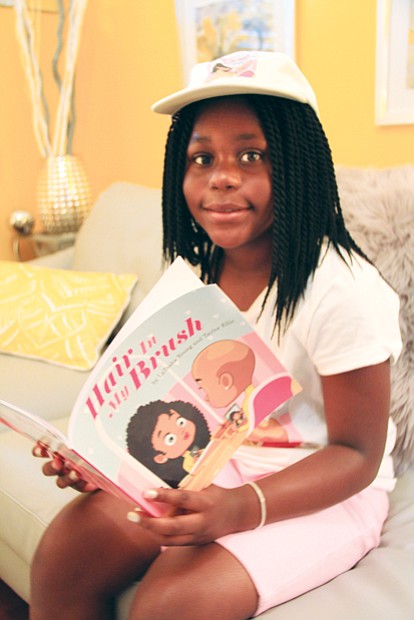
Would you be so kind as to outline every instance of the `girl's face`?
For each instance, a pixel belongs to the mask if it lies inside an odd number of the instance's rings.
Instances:
[[[195,439],[196,429],[194,422],[188,420],[172,409],[167,413],[160,414],[154,429],[151,440],[154,450],[158,451],[164,455],[161,459],[162,462],[184,455]]]
[[[257,247],[270,240],[273,217],[273,207],[271,181],[271,168],[267,143],[255,113],[242,98],[224,98],[216,100],[206,101],[195,122],[187,151],[187,165],[183,185],[183,191],[189,210],[196,221],[206,232],[214,244],[226,250]]]

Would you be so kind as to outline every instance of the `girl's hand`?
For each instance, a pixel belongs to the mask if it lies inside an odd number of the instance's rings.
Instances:
[[[255,524],[249,525],[245,521],[244,512],[240,507],[245,493],[249,493],[243,486],[236,489],[225,489],[212,485],[201,491],[192,491],[169,489],[157,489],[145,491],[145,498],[171,505],[171,514],[159,517],[152,517],[138,509],[128,513],[128,519],[155,533],[159,538],[161,546],[169,546],[201,545],[211,542],[220,537],[229,533],[244,530],[255,526]]]
[[[59,455],[55,454],[48,462],[43,465],[42,471],[45,476],[57,476],[56,483],[59,488],[71,487],[80,492],[91,492],[97,490],[96,486],[82,479],[77,471],[70,467]],[[50,454],[47,448],[42,443],[38,442],[33,449],[32,453],[35,457],[46,458],[50,458]]]

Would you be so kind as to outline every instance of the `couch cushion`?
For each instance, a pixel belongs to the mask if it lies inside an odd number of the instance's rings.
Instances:
[[[37,459],[31,455],[33,443],[14,432],[8,430],[0,435],[0,450],[2,457],[2,463],[0,471],[0,503],[1,525],[1,539],[22,561],[25,566],[31,563],[36,547],[48,524],[67,502],[79,493],[69,488],[63,490],[58,488],[53,481],[42,474],[41,469],[45,459]],[[67,418],[53,422],[57,427],[66,432]]]
[[[146,295],[161,275],[162,269],[161,190],[136,185],[129,183],[118,182],[113,184],[98,197],[88,217],[84,222],[78,234],[74,247],[73,268],[82,270],[105,271],[112,271],[116,273],[137,273],[139,277],[139,290]]]
[[[101,349],[121,317],[129,302],[132,289],[136,281],[136,275],[83,272],[60,270],[25,264],[0,261],[0,286],[2,293],[0,301],[0,350],[6,353],[27,357],[42,359],[55,364],[86,370],[94,366],[99,357]]]
[[[92,210],[80,229],[74,246],[73,269],[104,271],[137,273],[139,280],[133,292],[131,301],[118,328],[125,322],[162,274],[162,237],[161,190],[124,182],[117,182],[108,187],[97,199]]]
[[[89,376],[89,372],[81,371],[51,364],[39,360],[8,355],[0,354],[0,386],[1,398],[43,417],[49,421],[69,414],[84,383]],[[0,423],[0,432],[4,431],[4,426]]]

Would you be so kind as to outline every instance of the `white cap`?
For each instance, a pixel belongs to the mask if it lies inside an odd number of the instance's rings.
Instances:
[[[317,97],[308,81],[292,59],[283,53],[255,51],[239,51],[208,62],[195,65],[191,72],[189,83],[187,87],[156,102],[152,107],[155,112],[172,115],[184,106],[199,100],[227,95],[246,94],[258,94],[271,95],[296,100],[303,103],[309,103],[318,115]]]

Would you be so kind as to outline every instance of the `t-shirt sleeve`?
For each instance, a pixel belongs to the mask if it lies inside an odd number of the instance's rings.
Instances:
[[[402,344],[399,326],[399,298],[374,267],[362,259],[354,258],[351,265],[347,264],[337,255],[331,252],[325,257],[310,283],[308,299],[304,303],[305,320],[301,322],[301,340],[320,375],[330,375],[380,363],[390,358],[393,363],[400,353]]]

